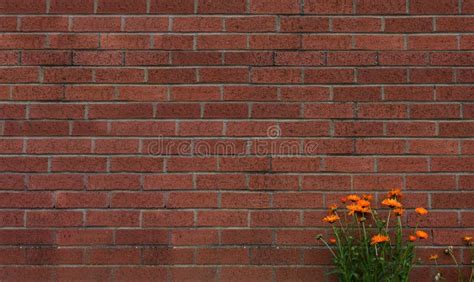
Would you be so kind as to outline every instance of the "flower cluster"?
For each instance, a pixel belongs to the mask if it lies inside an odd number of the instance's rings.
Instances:
[[[403,196],[401,189],[392,189],[380,202],[387,217],[382,219],[373,201],[373,195],[362,195],[352,194],[340,199],[345,206],[342,213],[337,205],[330,205],[327,215],[321,220],[331,225],[335,238],[330,238],[327,242],[321,234],[317,238],[323,242],[330,250],[333,255],[337,273],[341,281],[356,281],[360,280],[373,281],[406,281],[413,264],[414,256],[414,241],[428,239],[429,235],[426,231],[418,230],[418,224],[405,241],[404,236],[401,217],[405,214],[406,210],[402,202]],[[419,219],[429,213],[424,207],[414,209]],[[395,216],[398,224],[390,226],[391,216]]]

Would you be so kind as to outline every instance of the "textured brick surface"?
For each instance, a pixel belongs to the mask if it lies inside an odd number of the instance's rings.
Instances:
[[[163,280],[242,281],[331,281],[329,254],[315,239],[316,234],[329,232],[321,220],[325,208],[350,191],[369,192],[380,198],[390,188],[403,188],[410,208],[421,205],[434,210],[424,225],[432,236],[418,252],[425,259],[433,251],[431,245],[440,250],[447,244],[461,246],[460,236],[474,233],[474,34],[474,0],[31,0],[0,0],[0,280],[92,280],[159,281]],[[414,270],[414,281],[429,281],[433,269],[425,265]],[[413,228],[414,221],[411,209],[403,220]],[[441,259],[442,268],[449,266],[449,260]],[[466,254],[458,259],[468,263]]]

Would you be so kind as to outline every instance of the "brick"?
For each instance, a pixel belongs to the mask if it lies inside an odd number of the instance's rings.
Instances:
[[[474,62],[474,57],[472,53],[460,53],[448,52],[445,52],[441,53],[437,53],[431,54],[430,59],[432,65],[472,65],[472,62]]]
[[[275,52],[275,61],[276,65],[298,65],[311,66],[324,65],[324,54],[321,52]]]
[[[96,82],[101,83],[137,83],[144,82],[145,76],[145,72],[141,69],[137,69],[124,68],[120,69],[99,69],[95,70],[95,78]]]
[[[224,2],[217,2],[210,0],[198,0],[197,2],[198,8],[196,12],[206,14],[235,14],[244,13],[246,10],[246,0],[236,0]]]
[[[115,211],[109,210],[107,211],[88,211],[86,214],[86,221],[85,225],[88,226],[122,227],[135,227],[139,226],[140,221],[139,216],[140,218],[140,211]]]
[[[106,159],[98,157],[57,157],[52,160],[52,171],[59,172],[78,172],[76,171],[85,172],[90,172],[105,171],[106,167]]]
[[[304,81],[307,83],[329,84],[336,83],[349,83],[354,82],[355,77],[353,69],[306,69],[304,72]]]
[[[8,157],[2,156],[4,157],[0,157],[0,169],[4,172],[47,172],[47,159],[43,157]]]
[[[55,121],[23,121],[19,122],[7,121],[6,120],[4,128],[4,135],[7,136],[61,136],[68,135],[69,129],[69,124],[65,121],[61,122]]]
[[[84,279],[91,280],[100,280],[107,279],[111,274],[111,268],[91,267],[61,267],[56,269],[55,278],[63,280],[69,280],[79,276]]]
[[[64,174],[38,174],[29,176],[28,185],[29,190],[81,190],[85,187],[84,182],[84,177],[80,175]]]
[[[304,176],[302,182],[302,186],[303,190],[318,190],[316,191],[325,190],[323,191],[332,190],[344,190],[348,191],[351,187],[351,177],[342,175],[335,176],[327,175],[319,175],[317,176]]]
[[[285,87],[281,88],[281,99],[284,101],[325,101],[329,100],[329,90],[327,87],[309,86],[303,87],[293,86],[291,87]]]
[[[197,214],[197,225],[200,226],[214,226],[212,227],[219,226],[230,227],[247,226],[248,216],[248,211],[199,211]]]
[[[386,127],[387,127],[387,135],[390,136],[435,136],[435,124],[428,122],[404,122],[396,123],[388,123]]]
[[[216,100],[220,100],[221,92],[219,88],[214,86],[196,86],[192,87],[182,86],[176,86],[171,88],[171,100],[176,101],[203,101]]]
[[[3,174],[2,180],[0,182],[0,189],[3,190],[23,190],[26,186],[24,177],[22,175],[14,174]]]
[[[235,17],[225,18],[225,25],[226,31],[233,32],[271,32],[276,31],[276,18],[273,16],[247,16],[243,17]]]
[[[167,268],[163,267],[135,267],[130,266],[130,267],[119,267],[115,273],[117,280],[126,281],[137,279],[144,281],[166,281],[167,277]]]
[[[335,66],[346,66],[367,65],[376,65],[377,61],[377,54],[374,52],[329,52],[327,56],[327,64]]]
[[[424,18],[420,17],[395,17],[391,18],[385,18],[385,31],[388,32],[433,32],[433,19],[428,17]]]
[[[301,44],[301,36],[294,34],[284,35],[252,35],[249,39],[250,49],[296,49],[300,48]]]
[[[300,212],[294,211],[255,211],[251,213],[250,226],[255,227],[293,227],[301,225],[300,220]]]
[[[452,69],[438,69],[410,69],[410,81],[414,83],[449,83],[454,81],[454,75]]]
[[[97,4],[97,13],[132,13],[130,14],[137,13],[146,13],[146,0],[129,1],[129,0],[124,1],[118,0],[99,0]]]
[[[450,175],[441,175],[435,176],[431,175],[427,176],[421,175],[406,176],[406,185],[407,189],[414,190],[446,190],[455,189],[456,185],[456,180],[454,176]]]
[[[457,46],[457,39],[455,36],[447,35],[427,36],[429,35],[413,35],[408,37],[408,49],[411,50],[454,50],[458,49]]]
[[[7,82],[11,82],[15,83],[16,82],[38,82],[39,80],[39,69],[35,67],[20,67],[16,68],[0,69],[0,82],[4,83]]]
[[[160,14],[190,14],[194,13],[194,0],[152,0],[150,7],[150,12]]]
[[[241,83],[249,81],[249,72],[248,68],[201,68],[199,71],[199,81],[205,83],[224,83],[222,82],[231,83]]]
[[[72,56],[70,52],[64,51],[23,51],[21,59],[23,65],[72,65]]]
[[[87,187],[91,190],[138,190],[140,187],[140,183],[139,176],[135,175],[124,174],[116,175],[111,174],[107,175],[95,174],[97,175],[89,175],[87,184],[88,183]]]
[[[103,104],[96,104],[88,106],[88,117],[91,119],[105,119],[109,118],[114,119],[129,119],[152,118],[153,116],[153,106],[150,104],[119,104],[115,105]]]
[[[358,108],[357,117],[364,119],[404,119],[408,117],[408,108],[406,105],[388,104],[361,104]]]
[[[380,65],[428,65],[428,54],[424,52],[418,52],[414,51],[410,52],[406,51],[386,51],[388,52],[379,53],[378,59]]]
[[[111,202],[111,208],[133,208],[137,207],[144,208],[159,208],[164,207],[164,199],[163,194],[159,193],[150,192],[146,193],[132,193],[123,192],[119,193],[116,193],[112,195]]]
[[[49,48],[54,49],[87,49],[98,48],[99,44],[99,39],[98,35],[94,34],[48,34],[49,44]]]
[[[62,14],[66,13],[70,14],[93,13],[94,9],[94,0],[86,0],[78,2],[74,1],[64,0],[51,0],[49,10],[50,13],[55,14]]]
[[[263,281],[268,280],[273,278],[272,269],[268,267],[263,268],[255,267],[224,267],[221,271],[221,276],[223,280],[230,281],[235,281],[237,276],[248,281]]]
[[[124,31],[136,32],[143,31],[155,32],[160,31],[164,32],[169,30],[169,19],[166,17],[125,17]],[[157,1],[152,1],[153,4]],[[161,3],[165,1],[160,1]],[[178,2],[180,1],[175,1]]]
[[[382,2],[375,0],[356,0],[356,13],[361,14],[406,14],[407,10],[406,1],[402,0],[390,0]]]
[[[470,122],[444,122],[439,125],[439,135],[441,136],[458,137],[463,137],[463,136],[467,137],[471,136],[473,131],[472,130],[474,126],[474,123]]]
[[[168,196],[168,200],[166,206],[168,208],[208,208],[217,207],[217,194],[212,192],[171,192]]]
[[[385,175],[355,175],[353,181],[353,185],[355,189],[366,190],[385,190],[394,189],[391,187],[402,187],[403,183],[403,179],[399,176]]]
[[[105,229],[104,230],[98,229],[64,229],[57,231],[56,240],[58,245],[68,246],[69,245],[84,245],[107,244],[111,244],[113,240],[113,231]]]
[[[356,35],[355,38],[355,48],[365,50],[400,50],[404,49],[404,40],[402,36],[398,35]]]
[[[362,154],[403,154],[405,151],[405,141],[401,140],[396,140],[374,139],[369,139],[365,140],[356,140],[356,152]]]
[[[118,100],[131,101],[162,101],[167,99],[167,88],[162,86],[123,86],[119,88]]]
[[[287,193],[278,193],[274,194],[273,199],[273,207],[280,209],[307,208],[321,208],[323,205],[323,198],[322,194],[311,193],[293,192]]]
[[[148,49],[151,44],[151,37],[148,35],[123,34],[122,34],[107,34],[102,36],[100,40],[100,44],[103,49]]]
[[[251,78],[252,82],[259,83],[277,83],[281,82],[286,83],[300,83],[302,80],[302,73],[300,69],[292,68],[267,68],[261,67],[263,68],[255,68],[252,73]]]
[[[369,158],[355,158],[349,157],[339,158],[329,157],[324,159],[324,171],[341,172],[341,171],[348,172],[374,172],[374,160]]]
[[[49,68],[44,70],[44,81],[48,83],[72,83],[74,82],[79,83],[83,83],[92,82],[93,76],[92,69],[74,68],[70,68],[59,67],[55,68]]]
[[[40,49],[45,47],[46,40],[46,36],[41,34],[35,35],[37,34],[28,35],[30,34],[0,34],[0,49],[13,49],[17,48],[28,49]],[[54,42],[50,42],[51,46],[54,46]]]
[[[26,218],[26,227],[63,227],[78,226],[82,226],[83,222],[83,213],[74,211],[40,211],[36,212],[32,211],[27,213]]]
[[[269,0],[252,0],[250,3],[250,13],[265,14],[278,14],[282,13],[287,14],[299,14],[301,9],[300,8],[300,2],[297,0],[279,0],[275,1]]]
[[[103,52],[95,51],[79,51],[73,53],[73,65],[98,65],[113,66],[117,66],[122,64],[122,55],[120,52],[110,51],[101,51]]]
[[[0,118],[5,119],[24,119],[26,115],[26,107],[23,105],[6,104],[2,104],[1,106],[0,104],[0,108],[2,111],[1,115],[0,113]]]
[[[220,248],[204,249],[204,248],[198,250],[196,254],[196,263],[200,265],[209,265],[222,263],[228,265],[233,265],[248,264],[249,262],[248,254],[248,250],[243,249],[239,248]]]
[[[224,208],[255,208],[259,209],[264,208],[270,208],[271,206],[270,199],[270,195],[265,193],[234,193],[228,192],[230,193],[223,193],[221,197],[221,206]]]
[[[114,87],[106,86],[88,86],[77,85],[73,86],[67,86],[65,89],[65,100],[80,101],[109,100],[113,100],[114,92]]]
[[[190,50],[194,49],[194,36],[190,35],[158,35],[153,37],[154,44],[152,49],[177,50]]]
[[[199,35],[197,38],[197,48],[200,50],[207,50],[228,49],[242,49],[246,48],[247,44],[247,37],[243,35]]]
[[[429,101],[433,100],[434,96],[434,88],[425,86],[386,86],[384,88],[385,100],[402,101]]]
[[[143,213],[143,221],[142,225],[146,227],[158,227],[189,226],[193,226],[194,222],[194,213],[191,211],[148,211]]]
[[[17,65],[19,61],[19,56],[18,52],[14,51],[1,51],[0,54],[0,63],[3,65]]]
[[[304,172],[319,171],[321,166],[320,162],[321,162],[320,158],[298,158],[282,157],[277,158],[272,158],[271,163],[272,171],[279,172]]]
[[[24,2],[20,3],[14,0],[2,0],[0,3],[0,9],[3,13],[10,14],[25,14],[46,13],[46,0],[25,0]]]
[[[196,69],[181,68],[183,69],[153,69],[148,71],[148,82],[155,83],[195,83],[197,80],[196,73]]]
[[[352,36],[348,35],[302,35],[302,48],[306,50],[348,50],[352,49]]]
[[[436,23],[437,31],[450,32],[469,32],[474,30],[474,18],[470,17],[461,17],[457,18],[451,17],[438,17]]]
[[[52,194],[48,192],[2,192],[1,195],[0,207],[5,208],[53,208],[53,203]]]
[[[108,197],[106,193],[98,192],[58,192],[56,195],[56,207],[59,208],[103,208],[108,207]]]
[[[335,103],[333,104],[311,104],[305,105],[304,111],[304,116],[307,118],[350,118],[354,117],[353,109],[353,105],[349,103]]]
[[[84,154],[92,152],[92,145],[90,140],[59,139],[48,140],[39,139],[31,139],[27,141],[27,147],[26,151],[31,154],[62,154],[66,153],[73,154]]]
[[[222,57],[221,53],[217,52],[174,52],[171,57],[172,63],[178,65],[218,65],[222,64]]]
[[[87,250],[87,262],[94,265],[105,265],[109,264],[120,265],[129,265],[138,264],[141,259],[140,255],[140,250],[135,248],[115,248],[111,249],[103,248],[93,248]]]
[[[222,18],[214,17],[177,17],[173,18],[172,27],[173,31],[180,32],[218,32],[223,30],[223,22]]]
[[[408,171],[413,172],[424,172],[428,171],[428,160],[424,158],[412,157],[414,158],[398,157],[392,158],[382,158],[378,159],[378,171],[383,172],[404,172]]]
[[[307,14],[351,14],[353,11],[353,0],[308,0],[304,6],[304,13]]]
[[[299,105],[277,104],[254,104],[252,108],[251,116],[254,118],[299,118],[301,115],[301,110]]]
[[[168,244],[168,231],[164,230],[156,230],[152,229],[140,230],[126,229],[116,230],[116,244],[133,245],[138,245],[161,244]]]
[[[382,22],[380,18],[374,18],[364,17],[352,18],[346,17],[348,18],[333,18],[333,31],[338,32],[380,32],[382,29]],[[370,6],[374,7],[373,5]]]
[[[193,261],[193,257],[194,253],[192,249],[188,248],[187,249],[157,248],[151,249],[145,249],[143,252],[143,258],[144,264],[154,265],[155,264],[168,265],[191,264]]]
[[[382,89],[379,87],[369,87],[365,86],[361,87],[355,87],[349,86],[347,87],[335,87],[333,91],[334,93],[334,100],[337,101],[377,101],[381,100],[381,95]]]
[[[5,16],[0,19],[0,30],[3,31],[12,31],[12,32],[17,30],[17,18],[14,16]]]
[[[29,32],[36,31],[40,31],[44,32],[48,31],[57,32],[64,32],[68,31],[68,18],[63,16],[30,16],[28,17],[21,17],[20,30]]]
[[[359,69],[357,79],[361,83],[367,83],[371,84],[382,83],[406,83],[408,78],[408,73],[406,69],[398,68],[373,68],[369,69]]]
[[[34,105],[30,106],[30,111],[29,115],[30,119],[80,119],[84,118],[85,114],[84,113],[85,109],[85,105],[75,105],[53,104],[48,104],[44,105]]]
[[[26,248],[26,260],[28,264],[38,265],[45,264],[55,265],[68,264],[78,264],[82,263],[83,259],[83,253],[81,249],[77,248],[64,249],[60,249],[52,247],[45,246],[40,248]]]
[[[410,13],[413,14],[458,14],[458,1],[452,0],[441,0],[435,3],[428,0],[410,0]]]

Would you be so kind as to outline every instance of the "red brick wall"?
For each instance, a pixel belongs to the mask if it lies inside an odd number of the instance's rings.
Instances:
[[[322,280],[330,262],[329,254],[316,241],[314,235],[328,231],[320,219],[325,207],[350,191],[369,192],[381,196],[389,189],[399,187],[405,191],[410,207],[423,206],[433,209],[427,227],[431,235],[428,246],[462,245],[460,236],[473,233],[474,225],[474,67],[474,0],[65,0],[0,0],[0,280],[56,279],[181,280],[192,278],[207,280]],[[432,268],[420,267],[417,278],[427,279]],[[413,227],[410,212],[404,220]],[[432,250],[425,250],[420,252],[424,259]]]

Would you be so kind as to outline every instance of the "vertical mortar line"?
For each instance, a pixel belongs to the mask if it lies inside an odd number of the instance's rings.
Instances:
[[[98,1],[100,0],[94,0],[94,4],[93,13],[96,14],[97,14],[98,6]]]

